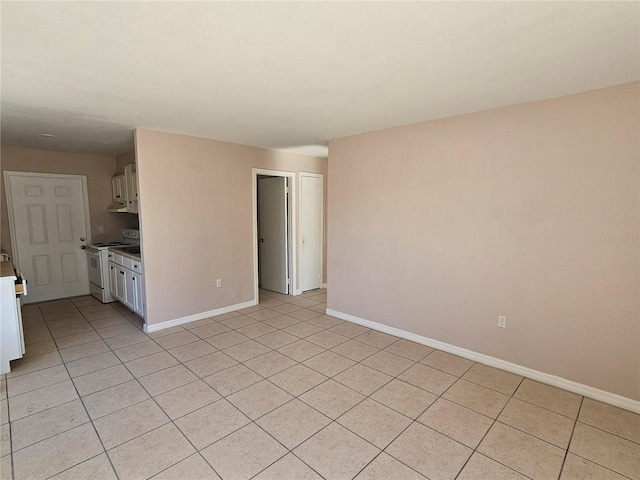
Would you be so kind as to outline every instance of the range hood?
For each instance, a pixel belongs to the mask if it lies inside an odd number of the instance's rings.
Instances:
[[[108,206],[107,211],[110,212],[128,212],[128,209],[126,203],[117,202],[113,202]]]

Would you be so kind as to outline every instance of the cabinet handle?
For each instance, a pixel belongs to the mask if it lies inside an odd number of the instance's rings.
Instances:
[[[119,271],[121,272],[119,273],[124,275],[124,271]]]
[[[137,265],[134,265],[134,268],[138,268]]]
[[[135,281],[135,277],[132,277],[132,280]]]
[[[114,269],[114,267],[112,266],[109,268]]]

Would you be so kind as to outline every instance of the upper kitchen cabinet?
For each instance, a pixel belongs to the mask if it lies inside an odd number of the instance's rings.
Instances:
[[[137,178],[136,167],[135,163],[133,163],[125,166],[125,174],[127,189],[127,202],[128,213],[138,213],[138,197]]]
[[[107,210],[110,212],[121,212],[138,214],[138,194],[136,169],[135,162],[124,166],[124,174],[115,175],[112,179],[112,187],[113,199]]]
[[[128,207],[127,198],[127,184],[125,174],[120,174],[113,177],[111,181],[112,187],[112,201],[107,210],[110,212],[128,212],[127,205]]]

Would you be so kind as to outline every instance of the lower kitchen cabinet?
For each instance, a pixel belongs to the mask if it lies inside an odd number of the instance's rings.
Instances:
[[[145,314],[144,289],[144,279],[143,274],[139,272],[142,268],[141,262],[129,259],[118,255],[114,255],[114,261],[109,262],[110,291],[113,296],[137,314],[144,318]]]
[[[127,279],[126,270],[123,266],[118,266],[117,278],[116,289],[116,297],[126,305],[131,307],[128,301],[127,294]]]
[[[109,274],[110,292],[113,297],[117,298],[122,301],[118,295],[118,291],[117,284],[118,286],[119,268],[121,267],[112,261],[109,261]]]

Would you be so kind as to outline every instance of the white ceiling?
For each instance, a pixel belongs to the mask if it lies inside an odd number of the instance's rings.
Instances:
[[[6,2],[1,2],[2,143],[60,150],[118,154],[133,148],[132,128],[141,127],[257,146],[315,154],[325,152],[328,140],[369,131],[630,82],[640,79],[640,2],[629,2],[205,2]],[[54,134],[58,138],[42,138],[41,133]]]

